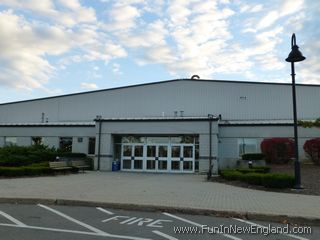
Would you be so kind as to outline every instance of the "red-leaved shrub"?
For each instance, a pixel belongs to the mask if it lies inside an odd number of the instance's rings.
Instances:
[[[272,138],[268,139],[264,139],[261,143],[261,152],[265,154],[266,156],[266,161],[269,163],[280,164],[284,164],[289,162],[289,160],[293,158],[294,154],[294,141],[290,138]]]
[[[315,164],[320,165],[320,138],[316,138],[308,140],[304,143],[303,149],[304,147],[304,150],[311,159]]]

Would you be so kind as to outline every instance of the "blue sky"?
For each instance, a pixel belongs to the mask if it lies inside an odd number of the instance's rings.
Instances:
[[[320,84],[320,65],[319,61],[320,51],[320,2],[312,0],[278,0],[262,1],[200,0],[42,0],[0,0],[0,103],[64,94],[179,78],[189,78],[196,73],[203,79],[237,80],[273,82],[290,82],[290,64],[284,61],[291,49],[291,36],[294,31],[297,37],[297,43],[308,60],[296,64],[297,82],[308,84]]]

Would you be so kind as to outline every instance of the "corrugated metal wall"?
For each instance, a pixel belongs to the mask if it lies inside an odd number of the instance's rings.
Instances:
[[[245,120],[292,119],[292,98],[290,85],[270,84],[242,83],[223,81],[187,80],[179,80],[175,81],[161,82],[157,84],[145,85],[67,96],[10,104],[0,104],[0,123],[41,122],[41,116],[43,112],[49,122],[80,121],[92,121],[96,115],[101,115],[105,118],[132,117],[150,117],[173,116],[175,111],[184,111],[184,116],[205,116],[209,113],[216,115],[221,114],[223,119],[234,120]],[[301,86],[297,86],[298,118],[313,119],[320,117],[320,86]]]

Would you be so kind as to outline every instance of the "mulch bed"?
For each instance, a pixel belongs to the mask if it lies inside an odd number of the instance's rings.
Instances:
[[[296,189],[295,193],[298,193],[312,195],[320,195],[320,166],[309,163],[310,164],[301,164],[301,183],[304,189],[297,191]],[[272,165],[271,167],[271,171],[273,172],[277,172],[290,173],[294,175],[294,165],[289,164],[291,165]]]
[[[228,181],[220,177],[215,178],[211,181],[219,182],[236,186],[260,190],[278,192],[290,193],[301,194],[312,195],[316,195],[320,196],[320,166],[307,163],[309,164],[301,164],[301,181],[303,189],[299,190],[293,189],[272,189],[261,186],[252,185],[239,181]],[[278,173],[286,173],[294,175],[294,164],[287,164],[285,165],[270,165],[271,169],[271,172]]]

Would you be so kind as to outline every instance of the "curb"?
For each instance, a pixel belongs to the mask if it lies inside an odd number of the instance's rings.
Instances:
[[[144,205],[135,204],[119,203],[109,203],[105,202],[85,201],[78,200],[60,199],[53,199],[31,198],[0,198],[0,204],[6,203],[11,204],[43,204],[50,205],[73,206],[98,207],[135,211],[158,212],[178,213],[194,215],[199,215],[220,217],[233,218],[238,218],[250,220],[266,221],[271,222],[291,224],[305,225],[316,226],[320,226],[320,218],[312,218],[306,217],[285,215],[265,214],[259,213],[241,212],[221,210],[210,209],[192,208],[174,207],[166,206]]]

